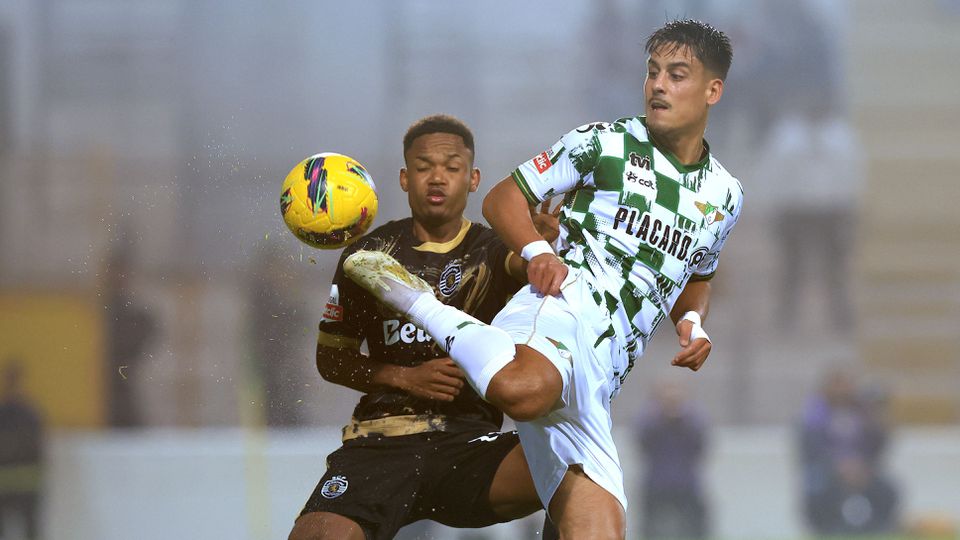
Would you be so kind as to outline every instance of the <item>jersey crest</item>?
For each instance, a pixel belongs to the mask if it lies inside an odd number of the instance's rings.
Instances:
[[[326,481],[321,488],[321,495],[327,499],[334,499],[344,494],[348,490],[349,483],[346,477],[344,476],[337,475]]]
[[[695,205],[700,211],[704,215],[707,225],[711,225],[716,222],[722,221],[725,217],[719,208],[707,202],[707,203],[696,201]]]

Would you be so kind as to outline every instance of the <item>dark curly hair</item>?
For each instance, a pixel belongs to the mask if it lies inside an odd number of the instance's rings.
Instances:
[[[464,122],[453,116],[444,114],[438,114],[425,117],[417,121],[409,127],[403,139],[403,148],[404,156],[408,152],[415,139],[421,136],[434,133],[447,133],[459,136],[463,139],[463,143],[470,151],[472,156],[475,155],[474,137],[471,131]]]
[[[645,51],[649,54],[655,51],[670,53],[687,46],[694,56],[703,63],[706,69],[717,75],[722,80],[726,79],[732,60],[732,47],[729,39],[723,32],[708,24],[700,21],[689,19],[681,19],[669,22],[651,35],[646,42]]]

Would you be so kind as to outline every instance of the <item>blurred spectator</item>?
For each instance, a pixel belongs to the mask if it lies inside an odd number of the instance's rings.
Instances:
[[[822,298],[827,307],[830,321],[838,331],[849,330],[852,320],[849,287],[849,267],[853,246],[860,190],[863,183],[863,152],[855,132],[845,114],[846,98],[841,84],[843,57],[838,24],[833,19],[842,18],[842,10],[832,13],[824,10],[824,3],[808,1],[785,3],[761,3],[759,23],[765,28],[778,28],[776,33],[760,32],[766,37],[753,68],[752,88],[759,89],[756,106],[763,114],[756,127],[756,143],[761,149],[755,175],[770,183],[773,199],[772,230],[781,253],[782,269],[779,273],[778,320],[786,328],[793,328],[809,288],[823,284]]]
[[[290,272],[284,262],[290,260],[274,245],[270,244],[260,249],[253,268],[252,285],[249,289],[249,298],[253,359],[253,370],[261,387],[262,402],[265,409],[265,423],[270,426],[291,426],[304,424],[305,419],[298,401],[302,403],[303,379],[300,365],[303,360],[301,336],[313,330],[304,311],[305,305],[299,296],[302,288],[291,284],[300,282]]]
[[[644,539],[673,538],[697,539],[708,537],[708,510],[702,487],[702,465],[707,442],[705,418],[687,398],[685,390],[679,383],[663,382],[654,389],[654,398],[638,421],[637,434],[645,465],[645,475],[642,487],[643,521],[642,530]]]
[[[859,394],[851,373],[837,369],[828,374],[819,392],[810,399],[803,417],[800,436],[803,477],[805,518],[812,531],[821,535],[851,535],[892,532],[898,524],[898,493],[884,474],[881,461],[889,438],[885,415],[886,405],[885,394],[874,387]]]
[[[4,366],[2,374],[2,394],[0,398],[0,538],[8,538],[10,517],[18,516],[28,539],[38,539],[38,513],[41,488],[41,462],[43,442],[43,427],[41,417],[35,406],[30,403],[22,387],[22,366],[13,360]]]
[[[628,116],[636,107],[637,98],[634,90],[641,85],[645,71],[645,57],[637,53],[646,37],[639,34],[634,26],[634,18],[630,17],[621,8],[621,3],[615,0],[600,0],[589,3],[591,13],[584,21],[583,42],[591,45],[584,48],[589,76],[580,77],[584,103],[590,103],[590,119],[608,118],[612,119]],[[651,29],[660,26],[651,24]]]
[[[853,322],[849,288],[850,261],[853,250],[860,189],[863,183],[863,164],[861,147],[852,128],[846,120],[825,110],[785,116],[776,123],[765,151],[763,176],[777,182],[777,198],[773,224],[783,262],[780,281],[779,322],[785,327],[793,327],[808,287],[824,283],[823,298],[829,309],[830,321],[838,331],[848,330]]]
[[[129,286],[129,281],[132,264],[130,249],[126,245],[112,248],[109,255],[104,278],[104,295],[106,304],[107,346],[106,381],[107,390],[106,401],[107,422],[110,427],[122,428],[142,426],[144,422],[135,382],[145,349],[156,328],[155,318],[146,309],[139,306]]]

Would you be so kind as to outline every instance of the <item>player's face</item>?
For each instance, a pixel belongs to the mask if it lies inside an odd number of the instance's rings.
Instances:
[[[688,47],[672,47],[668,45],[652,52],[647,63],[647,73],[644,86],[645,106],[647,125],[655,135],[671,136],[702,133],[706,126],[709,107],[719,101],[723,86],[723,82],[704,67],[701,61],[694,56]]]
[[[406,167],[400,171],[400,186],[408,195],[408,200],[414,219],[427,226],[434,227],[461,221],[466,204],[468,193],[476,191],[480,180],[480,172],[472,166],[473,156],[459,135],[444,133],[431,133],[416,138],[405,155]]]

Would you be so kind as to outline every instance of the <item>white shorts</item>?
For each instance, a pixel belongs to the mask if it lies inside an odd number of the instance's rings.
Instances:
[[[571,269],[563,284],[561,297],[539,296],[528,286],[520,290],[494,319],[492,325],[509,332],[515,343],[529,346],[545,356],[557,367],[563,380],[561,399],[554,411],[532,422],[517,422],[517,428],[539,497],[546,509],[570,465],[580,464],[590,479],[615,496],[626,510],[627,504],[623,484],[623,475],[617,451],[613,441],[610,402],[616,387],[613,367],[616,355],[624,355],[623,348],[615,339],[605,338],[597,345],[598,338],[610,325],[609,315],[590,297],[592,290],[576,269]]]

